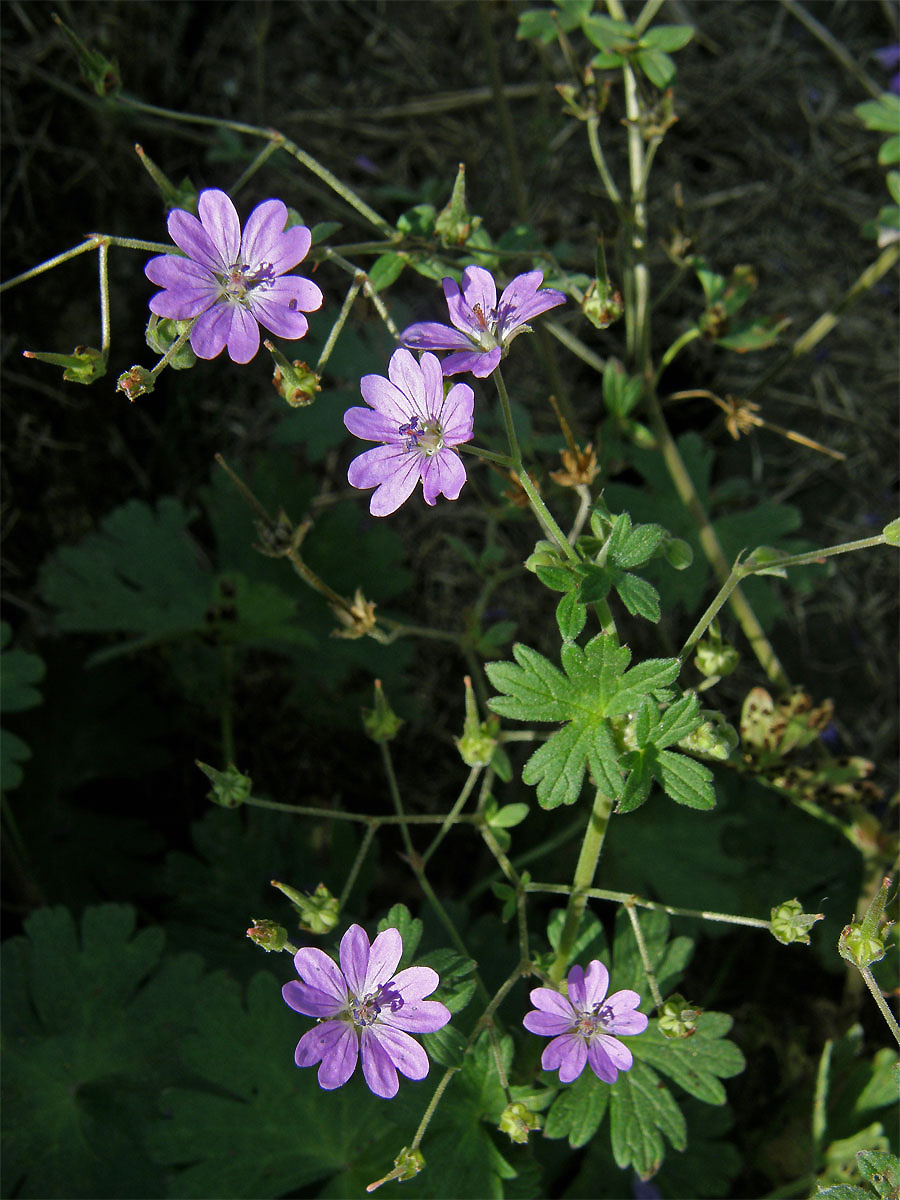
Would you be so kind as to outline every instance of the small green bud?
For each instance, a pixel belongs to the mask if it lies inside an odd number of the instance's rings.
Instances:
[[[677,743],[680,748],[718,761],[726,761],[739,744],[739,735],[736,729],[728,723],[722,714],[714,710],[704,709],[700,712],[704,719],[698,727]]]
[[[896,518],[885,526],[882,533],[886,543],[896,547],[900,546],[900,518]]]
[[[499,1130],[508,1135],[511,1141],[518,1144],[526,1144],[530,1132],[540,1129],[543,1123],[541,1117],[527,1108],[524,1103],[510,1103],[502,1112],[498,1126]]]
[[[421,1150],[414,1150],[404,1147],[394,1161],[394,1169],[382,1178],[366,1186],[367,1193],[371,1193],[384,1184],[391,1181],[407,1181],[415,1177],[425,1167],[425,1160]]]
[[[283,950],[287,942],[287,930],[273,921],[266,919],[253,918],[253,924],[247,931],[247,936],[257,945],[267,952],[279,952]]]
[[[564,565],[558,551],[550,541],[542,540],[536,543],[534,551],[526,560],[524,564],[525,569],[535,574],[538,567],[546,566],[553,567]]]
[[[680,538],[671,537],[664,544],[664,555],[670,566],[677,570],[684,570],[691,566],[693,559],[693,550],[689,543]]]
[[[299,926],[302,930],[317,935],[323,935],[334,929],[339,919],[338,901],[323,883],[319,883],[312,894],[301,893],[289,885],[273,880],[270,883],[289,899],[299,915]]]
[[[472,232],[481,224],[481,218],[472,216],[467,209],[465,189],[465,163],[460,163],[450,199],[447,204],[436,217],[434,229],[445,247],[464,245]]]
[[[374,688],[375,704],[374,709],[362,709],[361,714],[365,731],[368,737],[377,743],[388,742],[396,736],[404,721],[394,713],[384,693],[380,680],[375,680]]]
[[[89,385],[106,374],[107,368],[106,358],[102,352],[92,347],[79,346],[69,355],[47,352],[23,351],[23,357],[63,367],[63,379],[68,382],[75,382],[85,385]]]
[[[624,306],[621,293],[613,288],[609,280],[602,281],[596,277],[590,285],[581,304],[582,310],[589,321],[598,329],[604,330],[621,318],[624,312]]]
[[[498,719],[492,716],[485,722],[480,722],[477,704],[470,677],[466,676],[464,680],[465,688],[465,716],[463,734],[454,741],[465,764],[470,767],[485,767],[491,762],[497,742],[499,727]]]
[[[320,376],[301,360],[289,361],[283,353],[270,341],[266,339],[263,343],[275,362],[275,369],[272,380],[273,386],[277,393],[284,398],[291,407],[303,407],[311,405],[315,398],[315,394],[321,390]]]
[[[795,943],[808,945],[810,941],[808,931],[815,923],[823,918],[825,914],[805,914],[799,900],[795,898],[772,908],[770,914],[770,926],[773,936],[784,945]]]
[[[669,997],[659,1010],[659,1028],[665,1037],[671,1039],[683,1039],[691,1036],[695,1033],[698,1020],[703,1010],[698,1006],[689,1004],[682,995],[676,993]]]
[[[714,621],[707,632],[706,636],[698,643],[694,663],[698,670],[707,678],[715,676],[720,677],[730,674],[739,663],[739,652],[722,638],[718,622]]]
[[[884,909],[892,883],[891,877],[885,876],[878,892],[870,905],[862,922],[855,922],[845,926],[839,938],[838,947],[841,956],[858,967],[865,968],[885,957],[884,936],[893,923],[884,921]]]
[[[241,772],[232,764],[223,772],[197,760],[196,764],[213,784],[212,790],[207,795],[212,802],[227,808],[237,807],[250,797],[252,790],[252,780]]]
[[[54,12],[51,17],[60,28],[74,50],[77,57],[82,76],[91,85],[97,96],[102,97],[118,92],[121,87],[121,78],[116,60],[108,60],[100,53],[89,48]]]
[[[144,150],[140,144],[135,144],[135,150],[142,164],[157,187],[168,209],[182,209],[196,216],[198,209],[198,190],[189,178],[185,177],[179,185],[174,184]]]
[[[193,320],[178,321],[168,318],[161,318],[152,314],[145,332],[145,341],[150,348],[162,357],[166,356],[194,324]],[[177,370],[191,369],[196,363],[197,359],[188,341],[184,339],[168,360],[168,365]]]
[[[155,387],[155,379],[151,372],[139,365],[135,365],[128,371],[120,375],[117,382],[117,390],[123,391],[128,397],[131,402],[144,395],[152,393]]]

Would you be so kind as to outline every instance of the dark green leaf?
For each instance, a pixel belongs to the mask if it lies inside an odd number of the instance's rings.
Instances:
[[[390,286],[401,274],[406,264],[404,258],[395,252],[389,252],[378,257],[371,266],[368,273],[370,282],[373,288],[377,292],[381,291]]]
[[[466,1039],[452,1024],[448,1024],[434,1033],[422,1035],[421,1040],[430,1057],[436,1062],[445,1067],[459,1067],[463,1065],[466,1043]]]
[[[625,606],[632,615],[638,616],[657,624],[660,619],[659,595],[655,587],[646,580],[631,573],[623,573],[615,580],[615,590]]]
[[[579,602],[577,594],[574,590],[564,595],[557,606],[556,617],[561,637],[565,640],[574,640],[582,631],[586,622],[587,614],[585,605]]]
[[[601,1082],[590,1069],[585,1069],[576,1081],[562,1090],[554,1102],[547,1116],[543,1135],[551,1139],[566,1137],[573,1150],[586,1145],[596,1133],[606,1113],[610,1094],[609,1085]]]
[[[450,949],[442,949],[430,953],[417,960],[417,964],[428,966],[435,970],[440,977],[439,987],[431,998],[440,1001],[454,1014],[466,1007],[475,991],[476,983],[472,977],[476,964],[471,960]]]
[[[715,793],[712,783],[712,773],[708,767],[679,753],[663,750],[658,755],[658,779],[666,794],[678,803],[698,810],[709,810],[715,807]]]
[[[657,1172],[665,1157],[664,1136],[676,1150],[683,1150],[686,1144],[686,1122],[670,1092],[655,1073],[643,1063],[636,1061],[631,1070],[621,1073],[611,1089],[611,1142],[616,1164],[623,1169],[631,1165],[643,1178],[649,1178]]]
[[[668,53],[674,52],[684,47],[691,40],[694,31],[691,26],[677,25],[660,25],[648,29],[642,36],[642,43]]]
[[[726,1013],[704,1012],[699,1018],[695,1032],[690,1037],[679,1039],[666,1038],[659,1030],[658,1022],[653,1020],[645,1033],[629,1042],[636,1059],[646,1062],[665,1074],[687,1092],[707,1104],[720,1105],[726,1102],[726,1094],[720,1080],[742,1073],[746,1064],[743,1055],[735,1044],[724,1039],[732,1024],[732,1020]]]
[[[413,917],[408,908],[403,904],[395,904],[389,911],[386,916],[379,921],[377,928],[379,933],[388,928],[396,928],[400,934],[403,945],[402,957],[398,969],[404,969],[412,964],[422,935],[423,927],[422,921]]]
[[[664,89],[672,82],[676,73],[676,65],[668,55],[657,49],[651,47],[650,49],[639,50],[636,55],[636,62],[647,77],[657,88]]]

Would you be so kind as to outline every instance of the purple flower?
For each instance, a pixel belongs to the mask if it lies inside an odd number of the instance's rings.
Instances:
[[[442,1003],[423,999],[437,988],[440,976],[430,967],[410,967],[394,975],[402,953],[402,940],[398,929],[390,928],[377,935],[371,946],[364,930],[354,923],[343,936],[340,945],[340,969],[320,948],[300,948],[293,961],[302,982],[290,981],[281,989],[286,1004],[304,1015],[319,1018],[318,1024],[301,1037],[295,1052],[296,1065],[304,1068],[319,1063],[318,1082],[325,1091],[342,1086],[352,1075],[361,1054],[363,1074],[370,1091],[384,1098],[392,1098],[398,1091],[397,1069],[409,1079],[422,1080],[429,1072],[429,1060],[422,1046],[408,1034],[434,1032],[448,1023],[451,1013]]]
[[[440,362],[433,354],[424,354],[420,362],[405,348],[393,353],[388,366],[388,379],[371,373],[360,380],[361,393],[370,408],[356,407],[346,411],[343,424],[353,433],[365,439],[384,443],[357,456],[349,466],[348,481],[356,488],[376,488],[370,503],[370,512],[377,517],[393,513],[411,495],[421,477],[424,500],[433,506],[439,493],[455,501],[466,480],[466,470],[455,447],[473,438],[473,391],[467,384],[457,383],[445,394]]]
[[[198,318],[189,335],[192,348],[199,358],[214,359],[226,346],[233,362],[248,363],[259,350],[259,322],[275,335],[288,339],[299,339],[307,333],[308,323],[303,313],[319,309],[324,297],[317,285],[303,277],[285,274],[305,257],[311,245],[311,232],[303,225],[285,230],[287,207],[278,199],[265,200],[252,211],[242,231],[233,201],[221,190],[209,189],[201,192],[198,202],[199,219],[184,210],[173,210],[168,217],[168,233],[187,257],[168,254],[151,259],[145,266],[146,277],[164,289],[152,297],[148,307],[159,316],[179,320]]]
[[[443,375],[452,375],[470,371],[478,378],[485,378],[497,367],[514,337],[523,332],[532,332],[526,322],[548,310],[565,302],[566,298],[562,292],[549,288],[541,288],[543,273],[537,270],[516,276],[502,293],[498,305],[495,281],[488,270],[470,265],[462,273],[462,290],[452,278],[443,278],[443,287],[453,328],[433,322],[411,324],[400,337],[403,344],[415,349],[456,351],[442,362]]]
[[[648,1027],[648,1017],[636,1010],[641,1001],[640,994],[631,990],[621,990],[606,998],[609,981],[608,970],[599,960],[592,960],[586,971],[575,965],[568,975],[568,996],[543,986],[532,990],[529,996],[536,1009],[526,1014],[522,1024],[532,1033],[554,1038],[544,1049],[541,1060],[544,1070],[559,1070],[560,1083],[569,1083],[579,1077],[587,1062],[601,1081],[614,1084],[618,1071],[630,1069],[633,1064],[632,1052],[615,1035],[636,1035]]]

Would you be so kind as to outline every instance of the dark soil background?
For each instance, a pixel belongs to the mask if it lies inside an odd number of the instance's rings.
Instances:
[[[212,130],[109,107],[91,94],[50,15],[55,11],[90,45],[119,60],[124,89],[146,103],[278,128],[350,184],[390,221],[417,202],[445,203],[459,162],[466,163],[469,205],[494,235],[527,220],[570,270],[590,270],[598,233],[612,234],[614,217],[590,161],[582,126],[565,115],[553,84],[567,79],[560,54],[514,38],[520,4],[471,0],[245,3],[7,2],[2,5],[3,280],[61,252],[92,230],[165,242],[164,210],[132,147],[138,141],[171,178],[227,189],[252,156]],[[38,798],[42,756],[91,758],[92,746],[72,746],[66,704],[95,702],[81,663],[94,644],[90,638],[57,638],[37,589],[38,569],[55,547],[75,541],[124,500],[174,495],[190,504],[208,480],[216,451],[242,469],[267,442],[275,425],[266,356],[238,369],[224,356],[177,379],[171,371],[154,394],[132,405],[114,389],[117,372],[153,360],[142,339],[149,294],[141,255],[115,250],[110,258],[113,337],[110,376],[89,388],[62,382],[57,369],[22,359],[23,349],[66,351],[99,341],[95,255],[85,256],[3,295],[3,610],[17,645],[37,651],[49,662],[42,744],[32,740],[35,776],[9,801],[26,831],[29,804],[62,843],[74,822],[99,828],[111,812],[144,822],[115,837],[145,837],[144,864],[150,877],[168,847],[188,845],[188,824],[207,808],[194,759],[218,762],[218,725],[186,707],[138,660],[123,711],[148,729],[145,771],[74,770],[49,819]],[[697,38],[678,58],[674,124],[656,157],[649,219],[656,295],[672,271],[663,245],[680,225],[712,265],[726,275],[736,263],[752,263],[761,280],[753,311],[790,317],[785,346],[842,296],[879,251],[859,230],[888,201],[876,134],[866,132],[851,110],[887,84],[873,53],[898,37],[898,10],[891,3],[818,1],[805,5],[821,36],[778,2],[673,0],[659,19],[696,26]],[[763,497],[797,506],[804,516],[798,536],[821,546],[876,534],[897,512],[897,279],[891,274],[856,302],[812,356],[795,361],[756,397],[765,420],[822,442],[847,456],[840,463],[764,429],[735,444],[713,405],[691,400],[668,409],[674,433],[697,429],[716,450],[716,481],[749,475]],[[834,698],[837,751],[873,760],[873,781],[888,801],[897,788],[897,575],[895,554],[883,548],[835,560],[827,581],[806,597],[784,588],[788,616],[770,634],[789,675],[818,701]],[[299,776],[323,801],[372,787],[373,759],[315,725],[315,696],[305,713],[278,708],[286,683],[263,657],[242,683],[239,736],[249,772],[275,797],[291,799]],[[407,713],[430,749],[407,763],[428,807],[442,771],[459,771],[450,738],[462,725],[461,665],[453,652],[429,643],[410,663]],[[436,625],[457,625],[467,583],[424,506],[410,504],[391,521],[404,538],[413,579],[404,610]],[[13,854],[7,866],[5,924],[11,934],[35,904],[132,898],[155,920],[160,909],[145,878],[133,898],[105,891],[102,876],[86,887],[76,865],[52,877]],[[315,179],[279,157],[242,191],[238,210],[277,194],[310,221],[342,220],[341,241],[369,238],[372,232]],[[732,357],[695,343],[662,382],[664,392],[701,388],[745,394],[783,351]],[[561,369],[582,442],[590,439],[601,414],[596,377],[546,340]],[[657,354],[678,335],[697,306],[697,286],[685,276],[653,314]],[[482,528],[472,511],[489,474],[472,471],[470,489],[439,529],[472,542]],[[418,317],[437,317],[438,291],[408,272],[388,296]],[[547,596],[503,595],[525,641],[552,610]],[[840,983],[812,966],[799,986],[816,1039],[820,992],[839,1004]],[[349,441],[316,466],[322,490],[345,496]],[[611,166],[623,176],[620,98],[614,91],[604,128]],[[576,331],[600,356],[624,356],[622,329],[598,333],[581,321]],[[512,168],[490,86],[501,79],[522,170]],[[538,397],[532,361],[523,353],[508,377],[527,403]],[[747,654],[741,672],[720,693],[735,706],[760,675]],[[771,1057],[753,1072],[753,1094],[790,1085]],[[326,264],[315,278],[335,298],[347,282]],[[736,1195],[757,1195],[763,1169],[748,1166]],[[115,703],[104,700],[110,723],[97,736],[116,746]],[[520,523],[508,537],[526,555],[533,530]],[[551,410],[534,405],[536,431],[553,433]],[[354,320],[377,329],[374,313],[361,303]],[[414,714],[437,714],[424,729]]]

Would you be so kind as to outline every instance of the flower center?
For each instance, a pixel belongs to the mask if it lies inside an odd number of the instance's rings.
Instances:
[[[476,327],[468,335],[471,341],[482,350],[491,350],[500,344],[497,337],[497,309],[492,309],[487,314],[479,303],[472,305],[472,311],[475,318]]]
[[[436,420],[427,420],[420,423],[418,415],[414,414],[409,421],[398,426],[398,433],[405,437],[404,448],[410,450],[419,449],[425,456],[430,457],[443,448],[444,442],[440,423]]]
[[[249,307],[249,296],[255,289],[270,285],[276,278],[273,264],[266,262],[261,263],[254,269],[239,262],[232,265],[226,274],[218,276],[224,297],[233,302]]]
[[[590,1012],[582,1012],[574,1026],[573,1032],[579,1033],[589,1040],[595,1033],[604,1032],[613,1015],[611,1008],[607,1005],[596,1004]]]
[[[363,1028],[369,1027],[378,1021],[383,1008],[388,1008],[392,1012],[398,1011],[403,1005],[403,999],[390,982],[378,988],[374,993],[361,998],[350,995],[349,1014],[354,1024]]]

